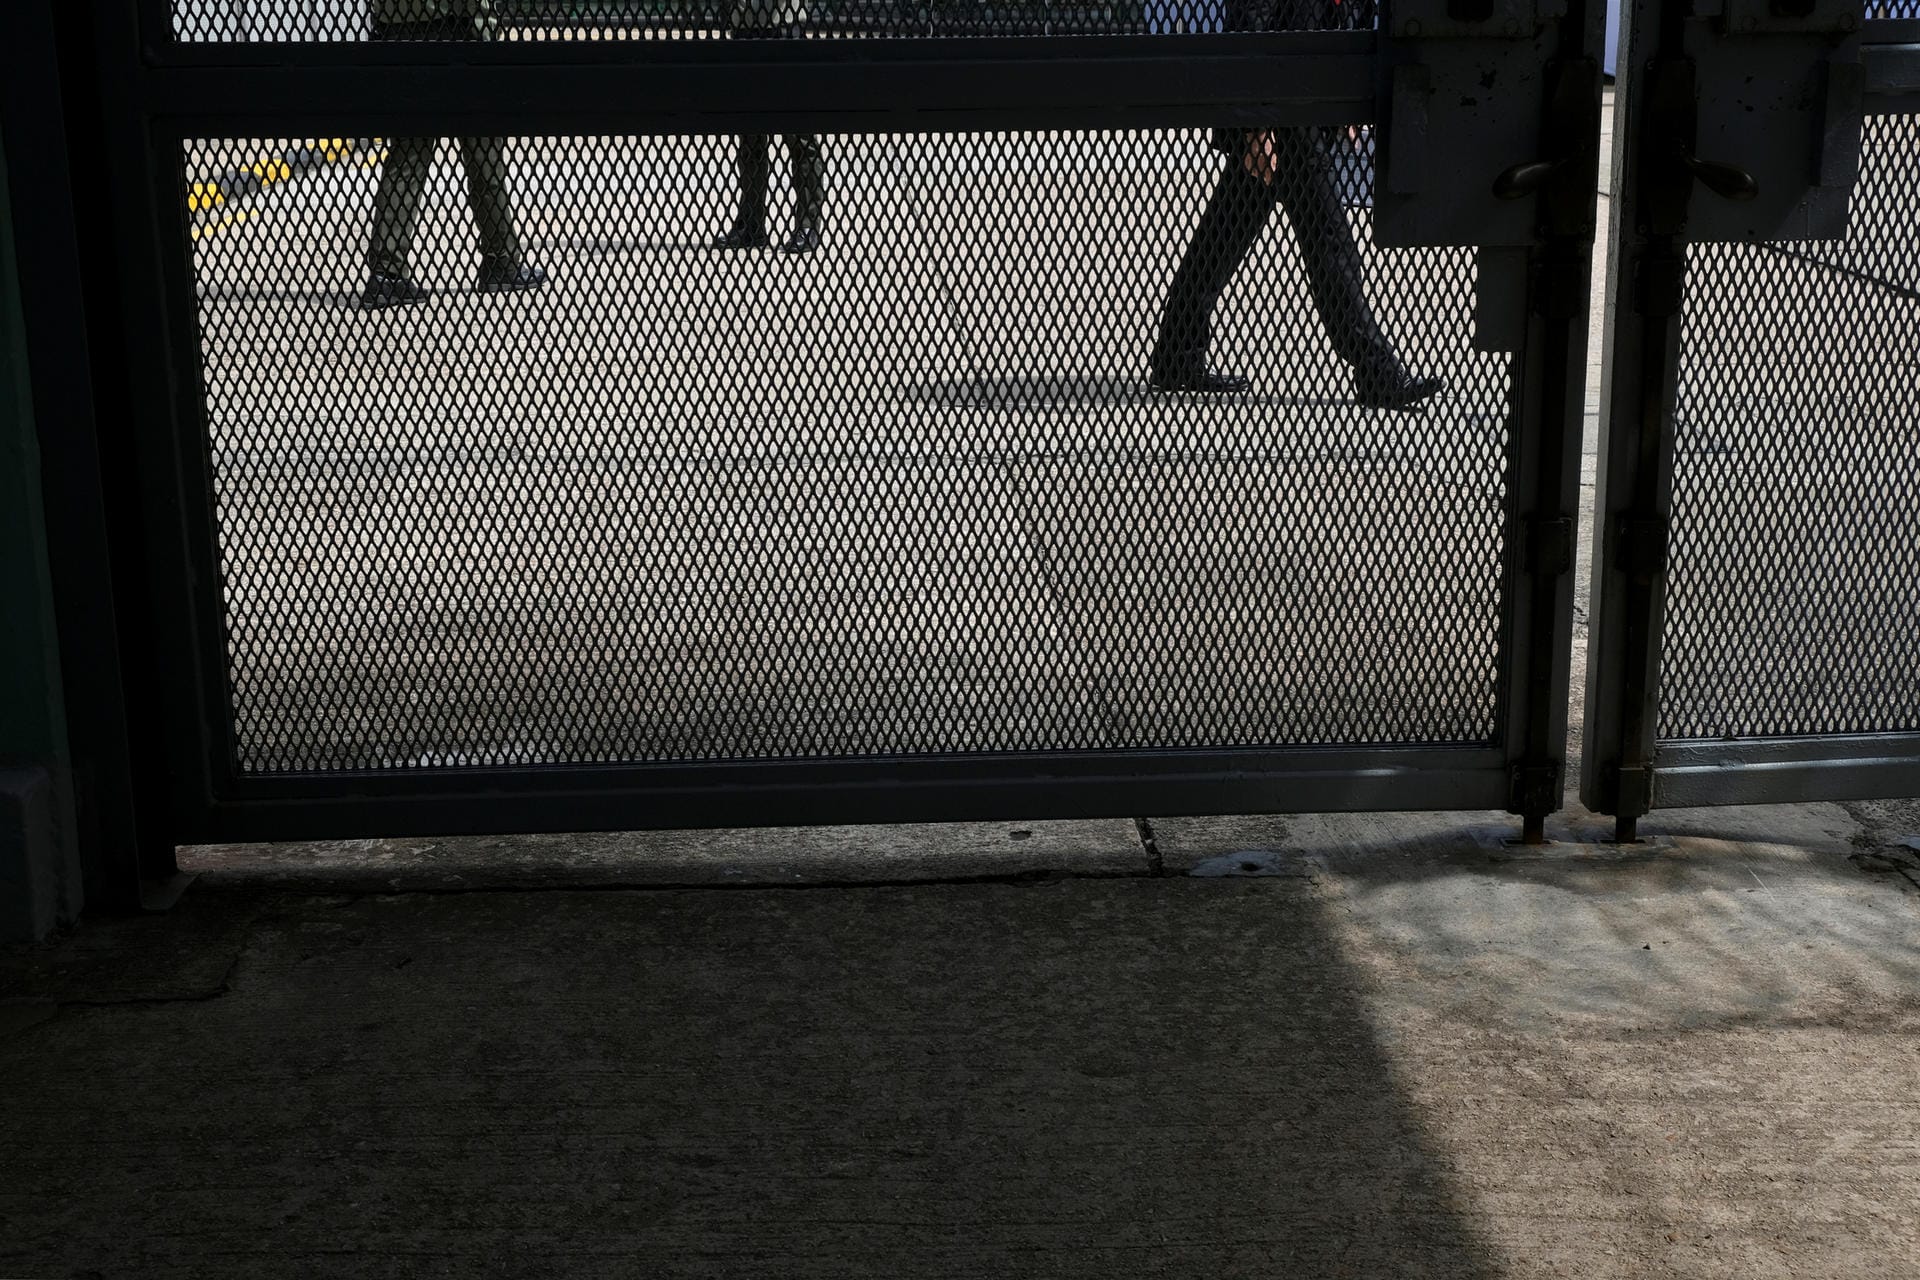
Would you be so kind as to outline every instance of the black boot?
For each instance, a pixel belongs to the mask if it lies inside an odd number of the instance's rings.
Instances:
[[[390,267],[372,269],[362,295],[362,307],[371,310],[416,304],[428,298],[428,292],[414,281],[403,266],[397,269]]]
[[[1386,349],[1354,366],[1355,400],[1364,407],[1400,411],[1410,411],[1443,389],[1444,381],[1436,376],[1417,377],[1408,371],[1397,355]]]
[[[792,160],[792,179],[795,192],[794,220],[789,238],[781,247],[785,254],[809,253],[820,246],[824,200],[824,162],[818,138],[810,135],[789,135],[787,141]]]
[[[712,242],[713,248],[731,250],[765,247],[771,241],[766,229],[766,207],[769,176],[768,146],[770,139],[765,135],[741,135],[737,141],[736,162],[738,189],[738,209],[732,227]]]
[[[475,290],[482,293],[519,291],[537,288],[547,283],[548,276],[541,268],[528,264],[516,254],[489,254],[484,256],[476,279]]]

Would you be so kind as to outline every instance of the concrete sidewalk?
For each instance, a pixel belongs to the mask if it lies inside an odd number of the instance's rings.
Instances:
[[[418,850],[343,846],[307,870],[309,891],[273,886],[236,851],[199,853],[204,879],[170,916],[100,923],[61,943],[6,953],[0,1086],[9,1103],[0,1149],[0,1274],[25,1277],[230,1275],[1900,1277],[1920,1272],[1920,1040],[1920,856],[1895,843],[1911,806],[1718,812],[1702,837],[1664,814],[1649,847],[1511,849],[1491,816],[1188,820],[947,828],[611,837],[585,842],[601,890],[512,888],[569,853],[560,840]],[[904,859],[945,881],[823,889],[817,881],[899,870]],[[817,886],[721,888],[783,868]],[[630,877],[715,888],[612,888]]]

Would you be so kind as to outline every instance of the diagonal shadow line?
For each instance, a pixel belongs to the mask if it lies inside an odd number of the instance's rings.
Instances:
[[[1829,273],[1853,279],[1876,286],[1883,291],[1908,301],[1920,301],[1920,290],[1891,281],[1859,269],[1843,265],[1810,253],[1779,244],[1761,242],[1754,246],[1775,256],[1805,263],[1824,270]]]
[[[993,462],[1014,498],[1022,532],[1030,550],[1062,644],[1058,651],[1070,670],[1074,667],[1073,652],[1080,635],[1064,576],[1038,522],[1035,504],[1038,500],[1023,474],[1033,458],[1007,450]],[[991,378],[984,351],[968,323],[961,301],[962,295],[947,257],[940,255],[935,270],[942,317],[963,356],[963,365],[971,374],[958,385],[966,391],[1005,380]],[[1115,700],[1103,681],[1090,677],[1084,682],[1103,734],[1117,747],[1125,736]],[[1164,862],[1145,816],[1133,819],[1141,851],[1151,875],[1164,874]],[[916,220],[922,243],[946,245],[945,239],[934,235],[928,205],[914,202]],[[952,381],[902,389],[907,397],[940,404],[940,393],[954,388]],[[1061,408],[1050,396],[1042,401],[1041,422],[1057,426],[1063,417]],[[964,393],[956,400],[965,407],[983,407]],[[1032,407],[1030,397],[1022,407]]]

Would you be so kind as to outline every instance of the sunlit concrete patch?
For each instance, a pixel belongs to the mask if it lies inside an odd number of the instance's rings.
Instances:
[[[1902,1208],[1917,1186],[1911,1136],[1920,1120],[1920,947],[1920,895],[1904,877],[1863,871],[1862,845],[1903,854],[1837,804],[1654,813],[1642,844],[1610,845],[1611,822],[1580,810],[1554,818],[1547,846],[1514,846],[1515,820],[1497,813],[1155,819],[1151,827],[1168,867],[1195,867],[1264,851],[1325,866],[1311,881],[1194,885],[1226,901],[1288,883],[1319,905],[1315,925],[1345,957],[1389,1072],[1499,1276],[1735,1278],[1920,1274],[1920,1233]]]
[[[1158,850],[1170,870],[1233,865],[1233,859],[1300,865],[1310,856],[1324,871],[1315,878],[1355,962],[1377,973],[1382,1010],[1443,1015],[1485,1025],[1629,1027],[1679,1027],[1821,1018],[1920,991],[1920,950],[1913,943],[1920,905],[1904,878],[1869,875],[1853,857],[1856,827],[1838,805],[1662,813],[1649,818],[1649,841],[1623,846],[1605,842],[1611,823],[1583,812],[1549,823],[1555,842],[1534,849],[1511,841],[1513,819],[1498,814],[1298,815],[1281,818],[1157,819],[1152,823]]]

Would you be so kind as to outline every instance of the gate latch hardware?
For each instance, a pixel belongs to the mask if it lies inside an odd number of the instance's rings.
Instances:
[[[1753,175],[1735,166],[1714,161],[1702,160],[1693,155],[1691,148],[1683,142],[1673,144],[1676,158],[1692,177],[1721,198],[1736,201],[1754,200],[1758,195],[1758,184]]]
[[[1540,231],[1533,193],[1546,199],[1561,186],[1578,186],[1590,206],[1592,197],[1573,149],[1562,144],[1548,121],[1557,106],[1551,67],[1567,0],[1395,0],[1380,44],[1388,70],[1374,207],[1374,241],[1383,246],[1525,247],[1535,244]],[[1597,68],[1592,96],[1597,114]]]
[[[1674,224],[1674,231],[1651,227],[1652,234],[1682,234],[1692,242],[1836,239],[1845,236],[1850,195],[1857,174],[1867,88],[1861,50],[1862,11],[1858,0],[1697,0],[1684,28],[1683,57],[1663,58],[1648,77],[1645,156],[1651,221]],[[1667,188],[1665,198],[1653,195],[1653,188]]]

